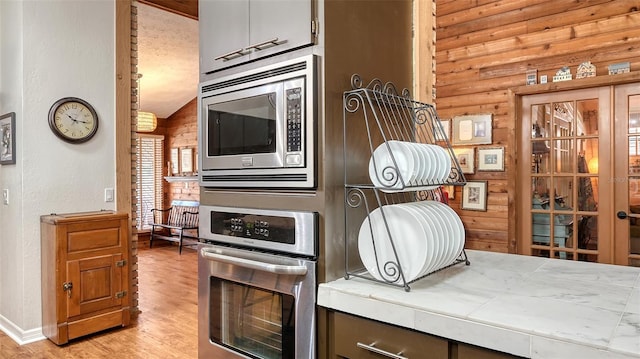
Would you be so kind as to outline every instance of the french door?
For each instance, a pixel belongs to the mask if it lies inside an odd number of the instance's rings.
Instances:
[[[640,84],[601,87],[523,96],[521,103],[521,121],[518,157],[518,252],[522,254],[564,259],[640,266],[640,148]]]
[[[612,180],[614,186],[614,237],[616,243],[614,257],[614,263],[640,266],[640,84],[616,85],[614,94],[615,104],[614,135],[615,170]]]

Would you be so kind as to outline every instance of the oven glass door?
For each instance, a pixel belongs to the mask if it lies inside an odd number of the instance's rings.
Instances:
[[[282,167],[283,141],[280,137],[283,132],[282,116],[283,98],[281,83],[276,83],[217,96],[205,103],[206,119],[206,157],[216,161],[215,168],[219,169],[245,167],[263,168],[268,167]]]
[[[211,277],[210,329],[211,341],[240,352],[250,357],[263,358],[294,358],[295,346],[295,300],[293,296]]]
[[[199,243],[198,321],[199,358],[249,358],[316,359],[315,325],[316,283],[316,261],[250,250]]]

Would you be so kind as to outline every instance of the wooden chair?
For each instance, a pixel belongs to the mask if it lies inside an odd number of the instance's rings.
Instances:
[[[173,200],[170,207],[166,209],[151,209],[153,219],[149,244],[152,248],[153,240],[157,238],[174,242],[178,242],[179,248],[179,253],[181,254],[183,243],[183,239],[186,238],[199,241],[199,235],[198,231],[199,221],[199,202],[195,201]]]

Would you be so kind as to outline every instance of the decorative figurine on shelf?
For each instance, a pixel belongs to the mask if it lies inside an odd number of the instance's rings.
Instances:
[[[526,73],[526,85],[533,85],[537,84],[537,69],[533,69],[531,70],[527,70]]]
[[[576,79],[591,77],[595,77],[596,75],[596,66],[591,63],[590,61],[587,61],[580,64],[577,69]]]
[[[557,82],[566,81],[572,80],[572,75],[569,67],[568,66],[564,66],[556,72],[556,74],[553,78],[553,82]]]
[[[608,68],[608,73],[609,75],[613,75],[630,72],[630,63],[628,62],[620,62],[622,63],[617,63],[609,65]]]

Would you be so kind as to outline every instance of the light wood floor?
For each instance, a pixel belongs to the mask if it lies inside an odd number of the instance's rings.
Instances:
[[[195,250],[184,248],[181,256],[176,246],[158,246],[154,244],[154,248],[140,250],[138,260],[139,282],[139,308],[141,312],[129,327],[109,330],[96,334],[71,341],[70,343],[60,347],[47,340],[20,346],[0,331],[0,359],[17,358],[81,358],[85,359],[104,358],[197,358],[197,256]]]

